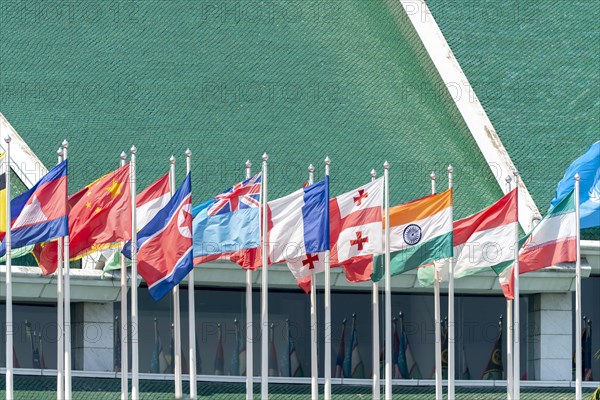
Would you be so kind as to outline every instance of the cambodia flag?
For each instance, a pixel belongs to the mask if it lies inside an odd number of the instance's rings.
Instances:
[[[12,248],[18,248],[68,235],[68,215],[67,198],[68,186],[67,181],[68,161],[66,160],[56,166],[37,182],[34,186],[11,201],[11,238]],[[0,255],[4,255],[6,250],[4,241],[0,249]]]
[[[174,287],[182,281],[193,268],[192,235],[191,174],[188,174],[181,186],[170,200],[167,205],[158,212],[150,222],[137,233],[138,259],[138,271],[148,285],[150,294],[156,302],[167,294]],[[131,259],[131,242],[127,242],[122,252],[125,256]]]

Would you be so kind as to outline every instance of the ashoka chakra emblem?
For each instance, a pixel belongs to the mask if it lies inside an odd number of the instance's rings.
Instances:
[[[418,225],[414,224],[409,224],[405,229],[403,233],[403,238],[406,244],[410,245],[414,245],[420,242],[422,235],[422,231],[420,227]]]

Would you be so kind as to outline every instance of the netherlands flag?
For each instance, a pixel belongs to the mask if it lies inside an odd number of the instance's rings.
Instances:
[[[67,198],[68,185],[67,180],[68,163],[66,159],[52,169],[31,188],[11,201],[11,242],[12,248],[18,248],[68,235]],[[0,255],[4,255],[6,251],[4,241],[0,249]]]
[[[138,254],[138,271],[148,285],[150,294],[155,301],[159,300],[172,290],[171,289],[181,282],[193,268],[192,239],[192,217],[191,174],[188,174],[181,186],[170,200],[167,205],[158,212],[150,222],[139,231],[137,236]],[[129,242],[124,246],[123,253],[126,257],[131,258],[131,243]]]

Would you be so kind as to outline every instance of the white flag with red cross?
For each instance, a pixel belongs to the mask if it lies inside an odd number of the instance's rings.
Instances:
[[[331,243],[330,262],[331,267],[337,266],[353,258],[366,255],[383,254],[382,218],[383,188],[383,177],[330,200],[330,239]],[[297,280],[310,276],[314,270],[315,274],[324,270],[325,253],[307,254],[287,261],[288,267]]]

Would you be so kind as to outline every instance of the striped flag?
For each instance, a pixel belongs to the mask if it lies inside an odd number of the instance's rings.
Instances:
[[[514,253],[515,240],[518,230],[517,201],[517,189],[514,189],[494,204],[482,211],[453,223],[453,251],[455,263],[454,272],[454,278],[460,278],[493,268],[501,268],[510,265],[514,260]],[[418,269],[418,278],[421,286],[428,286],[433,284],[434,276],[434,267],[439,269],[443,281],[447,281],[449,260],[444,259]]]
[[[345,340],[346,318],[342,322],[342,329],[339,348],[337,353],[335,369],[334,376],[336,378],[344,378],[344,371],[345,349]]]
[[[519,252],[519,273],[523,274],[565,262],[574,262],[576,258],[576,224],[574,192],[566,196],[554,207],[550,209],[546,215],[534,229],[521,242],[523,243]],[[492,268],[499,274],[500,283],[506,299],[514,299],[513,286],[514,282],[513,269],[511,265],[502,269],[502,266]]]
[[[390,249],[391,253],[390,272],[391,276],[406,272],[425,264],[452,256],[452,232],[453,228],[452,219],[452,191],[450,189],[440,194],[432,195],[390,208]],[[374,271],[372,277],[373,281],[378,281],[382,279],[384,274],[383,265],[383,257],[376,256],[374,262]]]

